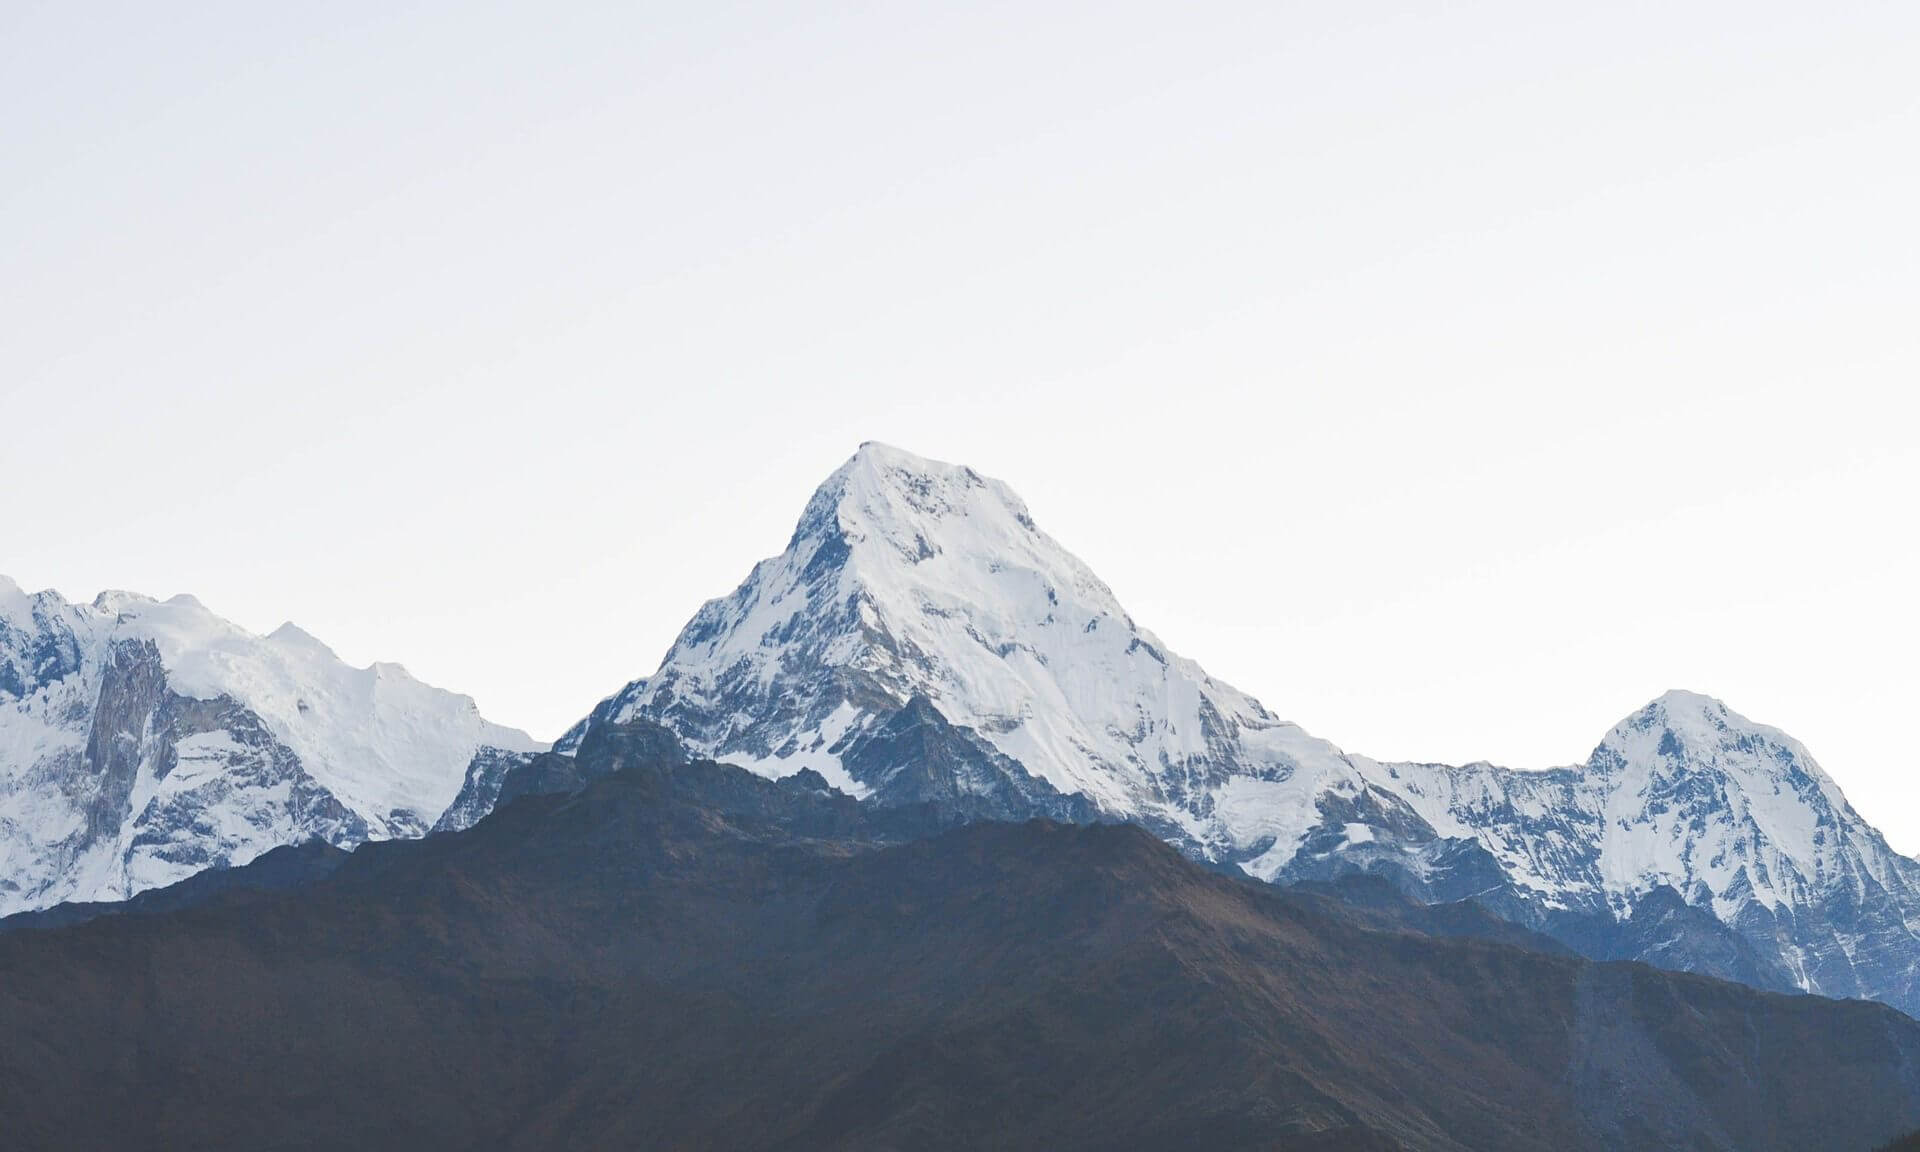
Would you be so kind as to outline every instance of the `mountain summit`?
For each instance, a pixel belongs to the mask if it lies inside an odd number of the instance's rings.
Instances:
[[[595,725],[646,719],[671,729],[695,752],[778,778],[809,769],[846,794],[880,805],[931,804],[959,820],[1032,816],[1138,822],[1196,857],[1273,881],[1322,880],[1357,871],[1382,874],[1421,900],[1473,899],[1595,956],[1642,959],[1777,987],[1877,998],[1920,1012],[1920,865],[1893,852],[1798,743],[1697,694],[1671,691],[1613,728],[1584,765],[1540,772],[1371,761],[1315,737],[1173,651],[1128,616],[1106,584],[1043,530],[1009,486],[966,468],[867,443],[811,497],[784,552],[758,564],[734,593],[702,606],[654,673],[609,697],[555,746],[570,753]],[[472,774],[455,809],[463,826],[489,808],[500,774]]]
[[[784,553],[760,563],[733,595],[707,603],[687,625],[657,672],[615,697],[600,715],[618,721],[641,717],[668,725],[694,749],[778,777],[809,767],[848,794],[864,798],[886,789],[900,763],[860,755],[864,740],[916,698],[970,741],[1010,761],[1050,793],[1082,796],[1105,815],[1145,821],[1218,858],[1239,857],[1270,843],[1297,841],[1316,820],[1310,797],[1330,790],[1355,795],[1365,784],[1338,750],[1267,712],[1256,700],[1213,678],[1134,623],[1101,579],[1038,527],[1013,490],[973,471],[870,442],[825,482],[810,500]]]

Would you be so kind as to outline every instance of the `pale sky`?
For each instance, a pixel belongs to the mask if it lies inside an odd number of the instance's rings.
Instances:
[[[1579,761],[1618,719],[1670,686],[1698,689],[1798,736],[1898,848],[1920,851],[1919,621],[1920,7],[1909,3],[816,5],[32,4],[0,6],[0,569],[32,590],[186,592],[258,632],[292,618],[355,663],[388,658],[547,739],[624,681],[651,672],[689,615],[783,545],[811,489],[867,438],[998,475],[1168,644],[1317,734],[1371,756],[1547,766]]]

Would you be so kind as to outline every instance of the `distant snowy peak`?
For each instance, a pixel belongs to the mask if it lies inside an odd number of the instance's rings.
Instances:
[[[1780,971],[1785,985],[1836,996],[1869,996],[1920,1013],[1920,864],[1899,854],[1857,813],[1803,745],[1777,729],[1750,721],[1717,700],[1694,692],[1668,692],[1613,727],[1584,765],[1545,772],[1520,772],[1488,766],[1370,765],[1369,774],[1401,796],[1442,836],[1472,840],[1496,862],[1513,900],[1549,930],[1559,917],[1601,917],[1626,922],[1664,891],[1727,929],[1763,968]],[[1626,956],[1674,966],[1674,941]]]
[[[1556,899],[1594,898],[1622,910],[1651,889],[1670,885],[1696,902],[1729,898],[1791,907],[1807,899],[1807,883],[1859,862],[1882,874],[1892,853],[1800,743],[1773,727],[1752,722],[1712,697],[1679,690],[1668,692],[1620,722],[1603,739],[1583,766],[1529,773],[1480,764],[1462,767],[1406,764],[1373,766],[1369,773],[1400,793],[1443,835],[1479,837],[1519,881]]]
[[[190,595],[162,601],[130,592],[104,592],[90,604],[72,604],[51,591],[30,595],[0,580],[0,914],[69,899],[116,899],[213,865],[241,863],[269,847],[317,837],[339,844],[424,832],[456,796],[471,761],[485,749],[530,753],[543,747],[524,733],[485,721],[471,699],[422,684],[397,665],[348,666],[319,640],[290,624],[260,637],[216,616]]]
[[[1865,822],[1801,743],[1777,729],[1748,720],[1716,699],[1689,692],[1668,692],[1614,728],[1591,755],[1588,769],[1604,781],[1602,863],[1611,887],[1624,890],[1668,883],[1700,901],[1710,898],[1727,914],[1748,898],[1779,909],[1802,907],[1833,882],[1856,872],[1878,884],[1897,883],[1912,863],[1894,855],[1878,832]]]

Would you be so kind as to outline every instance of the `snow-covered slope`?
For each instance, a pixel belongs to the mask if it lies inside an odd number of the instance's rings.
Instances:
[[[1676,967],[1699,966],[1841,995],[1871,995],[1920,1010],[1917,865],[1891,852],[1799,745],[1702,697],[1672,692],[1614,728],[1586,765],[1544,772],[1372,762],[1317,739],[1170,650],[1131,619],[1096,575],[1042,531],[1010,488],[970,470],[868,443],[813,495],[784,553],[758,564],[737,591],[700,609],[654,674],[607,699],[556,747],[567,752],[591,726],[638,718],[666,724],[695,751],[780,777],[810,767],[845,792],[880,803],[942,803],[989,815],[1092,813],[1142,822],[1196,855],[1281,881],[1362,869],[1387,873],[1428,900],[1474,896],[1595,952],[1617,949]],[[1686,929],[1649,942],[1624,930],[1642,906]]]
[[[162,601],[123,592],[105,592],[90,605],[72,604],[51,591],[30,595],[0,576],[0,915],[69,900],[115,899],[180,879],[204,867],[242,863],[270,847],[317,837],[345,846],[367,839],[422,834],[454,797],[470,762],[483,748],[530,752],[541,746],[523,733],[485,722],[469,699],[421,683],[395,664],[352,669],[317,640],[289,624],[262,638],[217,617],[188,595]]]

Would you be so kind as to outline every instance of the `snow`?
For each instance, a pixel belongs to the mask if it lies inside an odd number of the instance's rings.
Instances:
[[[1317,795],[1288,781],[1264,780],[1249,776],[1236,776],[1223,783],[1212,795],[1215,814],[1230,841],[1237,845],[1256,845],[1271,839],[1271,847],[1246,869],[1249,873],[1266,880],[1293,858],[1304,835],[1318,822]]]
[[[860,720],[860,713],[851,704],[841,703],[818,730],[800,739],[801,749],[785,756],[753,757],[734,752],[725,757],[728,762],[771,779],[782,779],[807,769],[817,772],[834,788],[856,799],[865,799],[871,792],[870,788],[854,779],[843,766],[839,756],[829,750]]]

